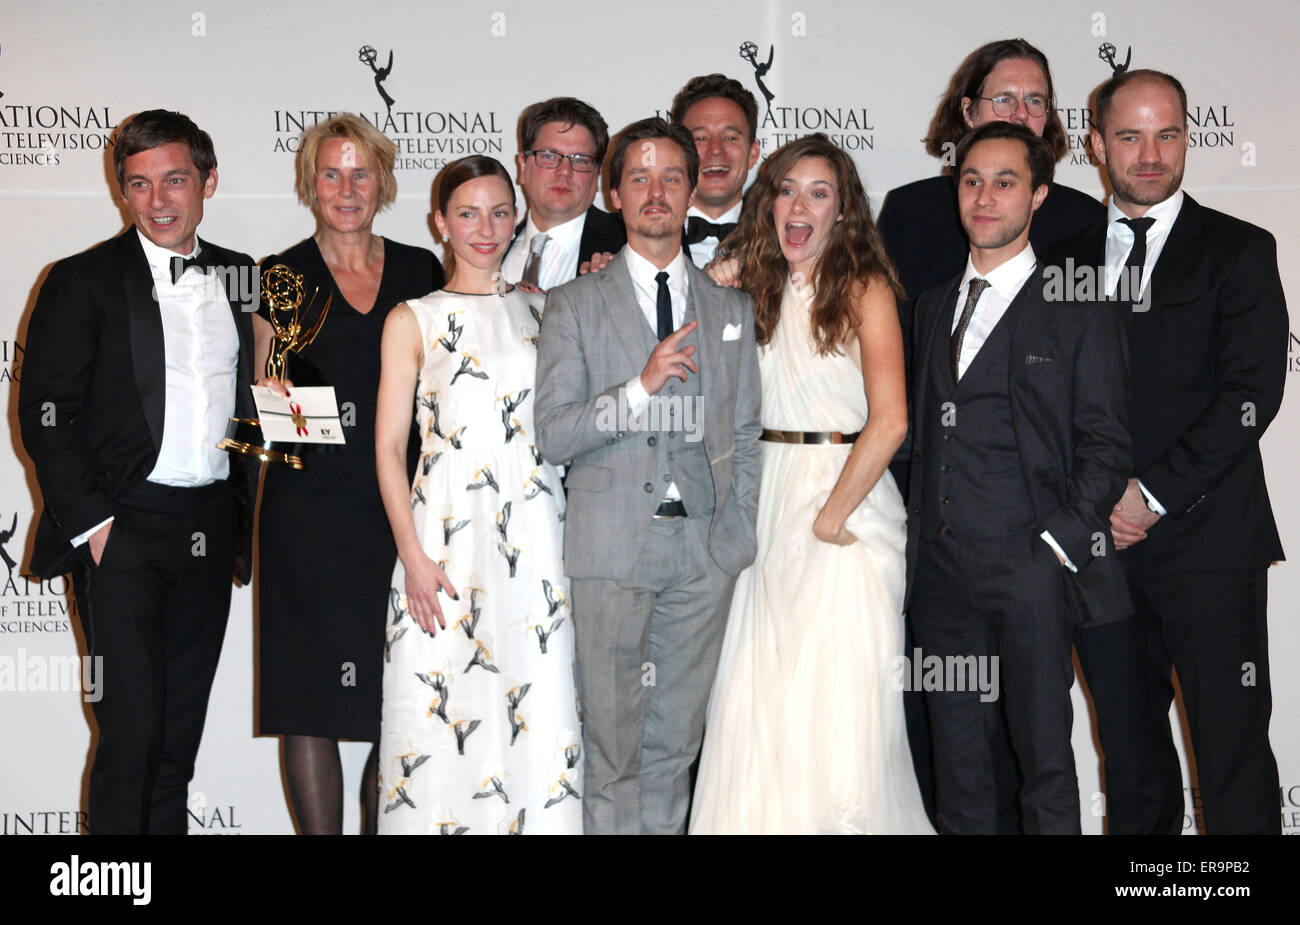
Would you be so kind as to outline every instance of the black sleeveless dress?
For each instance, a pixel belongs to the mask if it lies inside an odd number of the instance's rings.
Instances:
[[[277,464],[268,464],[261,494],[257,588],[259,633],[259,733],[306,735],[340,739],[376,740],[379,736],[385,616],[396,551],[378,489],[375,465],[374,433],[382,331],[387,315],[396,305],[439,289],[445,281],[441,265],[431,251],[384,240],[384,268],[375,306],[365,315],[350,306],[336,285],[313,237],[282,253],[265,258],[263,269],[280,262],[305,275],[307,296],[319,285],[321,298],[332,292],[331,310],[317,338],[301,355],[335,388],[347,442],[343,447],[311,447],[302,472]],[[419,448],[419,438],[412,438],[413,460]]]

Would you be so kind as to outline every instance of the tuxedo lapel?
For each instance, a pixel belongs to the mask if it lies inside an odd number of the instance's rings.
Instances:
[[[160,311],[154,290],[152,274],[138,237],[138,233],[133,226],[117,239],[121,252],[119,264],[129,323],[133,373],[142,408],[156,449],[161,448],[165,402],[165,343]]]

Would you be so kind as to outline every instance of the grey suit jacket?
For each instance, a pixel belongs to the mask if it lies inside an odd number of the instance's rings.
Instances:
[[[638,305],[624,255],[620,252],[603,271],[578,278],[549,292],[539,340],[535,407],[536,443],[544,458],[555,464],[572,463],[566,479],[568,499],[564,548],[565,570],[570,577],[621,580],[631,574],[642,554],[659,495],[645,488],[656,481],[658,454],[654,431],[628,429],[611,415],[627,382],[641,373],[648,358],[643,330],[647,323]],[[712,475],[715,507],[708,534],[708,550],[720,569],[733,577],[750,564],[756,555],[756,514],[761,463],[758,362],[750,297],[736,289],[719,287],[703,272],[688,263],[689,290],[696,312],[703,440]]]

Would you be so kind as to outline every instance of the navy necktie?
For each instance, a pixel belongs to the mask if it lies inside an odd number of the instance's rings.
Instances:
[[[658,285],[657,298],[657,336],[661,342],[674,331],[671,296],[668,286],[669,274],[665,271],[661,271],[654,276]]]

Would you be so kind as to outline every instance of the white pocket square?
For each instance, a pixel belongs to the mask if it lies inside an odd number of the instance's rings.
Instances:
[[[742,328],[740,324],[726,324],[723,329],[722,336],[722,342],[740,340]]]

